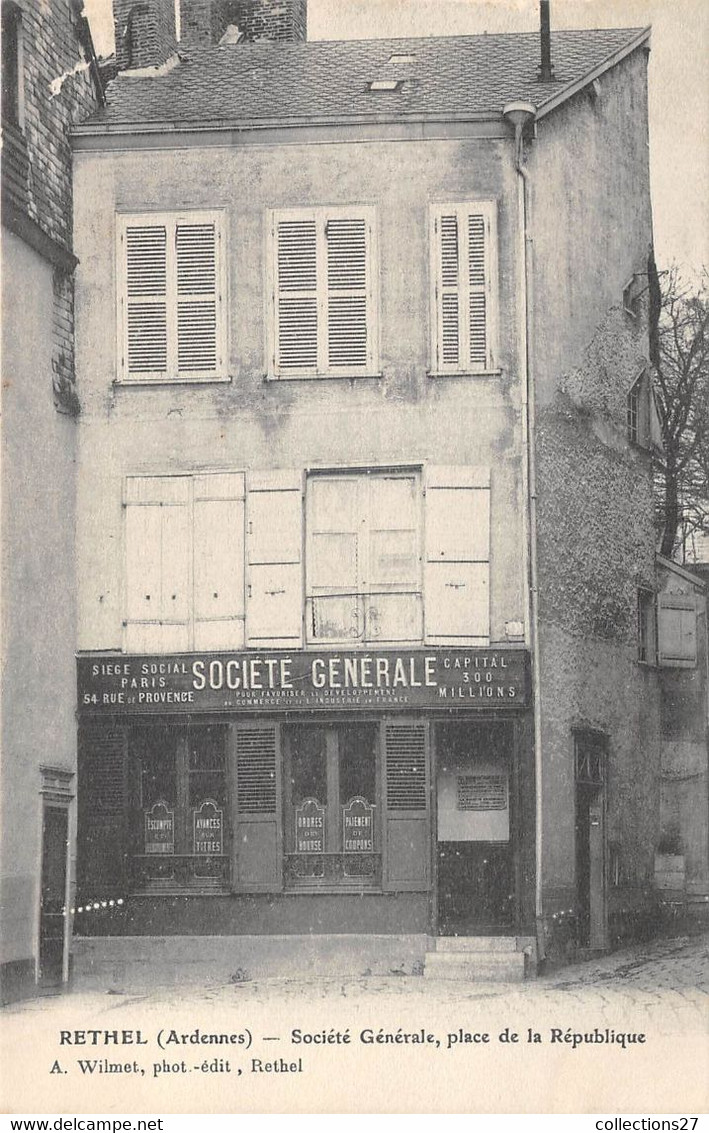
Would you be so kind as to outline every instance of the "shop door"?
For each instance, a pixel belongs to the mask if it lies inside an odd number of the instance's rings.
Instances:
[[[583,948],[602,950],[606,945],[605,842],[605,765],[606,761],[605,738],[595,733],[578,733],[575,738],[576,784],[575,846],[576,906],[578,925],[578,943]]]
[[[295,726],[285,729],[285,750],[287,771],[285,796],[286,884],[293,887],[367,888],[381,883],[381,854],[377,800],[379,792],[377,725],[345,724],[337,727]]]
[[[64,970],[65,920],[68,838],[68,811],[65,807],[45,806],[43,820],[39,941],[39,979],[45,986],[53,986],[62,983]]]
[[[438,932],[442,935],[471,935],[499,933],[512,928],[516,919],[515,887],[510,796],[513,733],[510,724],[471,724],[438,726],[437,733],[437,886]]]

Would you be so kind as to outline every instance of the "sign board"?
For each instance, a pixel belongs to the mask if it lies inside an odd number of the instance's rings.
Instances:
[[[363,797],[358,796],[351,799],[343,809],[343,853],[371,853],[374,849],[373,805],[368,803]]]
[[[287,712],[349,709],[393,711],[470,709],[475,710],[506,710],[525,707],[529,702],[529,654],[519,649],[461,648],[433,648],[429,650],[254,652],[148,655],[94,654],[77,658],[78,708],[83,715],[122,715],[193,714],[203,712]]]
[[[145,854],[174,854],[174,842],[175,834],[174,811],[169,809],[167,803],[163,800],[158,800],[150,809],[145,812],[144,821],[145,821],[144,840]]]
[[[219,808],[214,800],[208,798],[193,813],[193,850],[194,854],[202,855],[223,854],[223,810]]]
[[[467,774],[457,776],[457,808],[461,811],[483,811],[506,810],[508,805],[507,790],[507,776],[492,774]]]
[[[296,853],[300,854],[323,853],[325,848],[325,809],[315,798],[306,798],[295,810],[295,835]]]

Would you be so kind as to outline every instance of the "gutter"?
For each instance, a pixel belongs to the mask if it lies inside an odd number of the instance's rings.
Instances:
[[[545,939],[543,914],[542,863],[543,839],[543,772],[541,710],[540,654],[538,623],[537,496],[535,437],[535,387],[531,345],[533,306],[533,277],[531,259],[532,238],[530,234],[530,174],[524,163],[524,131],[537,117],[536,108],[529,102],[515,102],[504,105],[503,116],[514,126],[515,166],[517,174],[518,204],[517,261],[519,265],[517,306],[519,319],[518,338],[520,345],[520,370],[522,393],[523,466],[522,471],[525,502],[523,512],[522,553],[524,580],[526,637],[532,656],[533,710],[535,785],[535,920],[538,960],[545,959]]]

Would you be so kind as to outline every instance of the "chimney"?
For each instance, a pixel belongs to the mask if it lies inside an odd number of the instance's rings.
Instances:
[[[116,66],[119,71],[161,65],[175,53],[176,47],[175,13],[173,0],[114,0],[113,8],[114,12]]]
[[[307,26],[307,0],[181,0],[181,42],[185,44],[203,45],[218,44],[228,25],[236,25],[248,41],[302,42],[306,40]]]
[[[551,53],[550,10],[549,0],[540,0],[540,30],[541,52],[541,62],[538,74],[539,82],[550,82],[555,78],[552,64]]]

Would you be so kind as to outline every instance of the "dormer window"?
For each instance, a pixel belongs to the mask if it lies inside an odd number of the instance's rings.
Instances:
[[[412,54],[400,53],[394,53],[388,58],[388,63],[394,65],[402,65],[413,64],[416,60],[416,56]]]
[[[11,2],[4,2],[2,6],[2,116],[3,124],[11,124],[21,129],[23,125],[23,70],[22,47],[22,13],[18,6]]]
[[[373,80],[367,83],[367,90],[371,92],[395,92],[401,89],[403,85],[403,80],[385,79]]]

